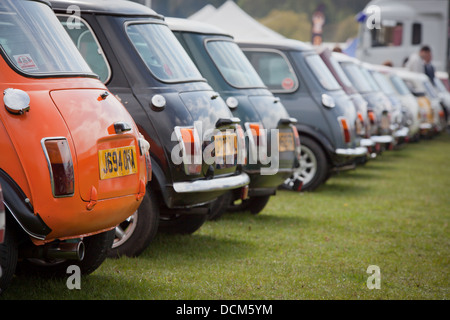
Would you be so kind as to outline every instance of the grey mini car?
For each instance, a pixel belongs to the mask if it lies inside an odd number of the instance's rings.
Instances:
[[[269,89],[278,96],[290,115],[298,120],[297,127],[301,142],[301,157],[300,166],[292,178],[298,175],[303,179],[303,185],[302,190],[313,190],[323,183],[336,171],[355,167],[356,159],[360,157],[366,157],[367,148],[359,146],[356,139],[355,123],[357,115],[352,101],[344,91],[323,61],[312,47],[300,41],[285,39],[281,40],[258,42],[238,42],[241,48],[249,59]],[[292,180],[287,178],[285,185],[289,186]]]

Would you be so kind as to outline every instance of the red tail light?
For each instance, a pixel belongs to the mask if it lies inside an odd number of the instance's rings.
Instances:
[[[344,117],[339,117],[339,122],[340,122],[343,133],[344,138],[344,142],[347,143],[351,142],[351,135],[349,127],[347,121]]]
[[[46,156],[49,168],[53,193],[54,197],[64,197],[73,196],[74,192],[74,175],[73,162],[70,149],[68,142],[65,138],[57,138],[51,139],[43,140],[43,146]]]
[[[376,121],[376,116],[374,112],[373,111],[369,111],[368,114],[370,121],[371,124],[374,125],[375,125]]]
[[[192,127],[193,128],[176,128],[176,131],[178,140],[181,144],[182,154],[184,167],[186,175],[197,175],[201,173],[202,163],[201,156],[202,158],[201,149],[201,143],[200,138],[196,130]]]
[[[264,140],[263,137],[262,132],[263,128],[262,125],[254,123],[250,123],[249,125],[249,129],[253,137],[254,137],[255,145],[260,146],[262,145]]]
[[[266,151],[266,152],[259,153],[260,157],[268,156],[267,155],[267,150],[264,150],[264,148],[267,148],[267,142],[264,128],[262,124],[256,123],[245,123],[246,130],[249,141],[249,155],[251,164],[256,164],[258,159],[258,152],[258,148],[262,151]],[[267,159],[259,159],[259,160],[263,162]]]
[[[245,135],[244,131],[240,125],[237,125],[236,128],[238,147],[238,156],[237,163],[243,165],[247,164],[246,144],[245,143]]]

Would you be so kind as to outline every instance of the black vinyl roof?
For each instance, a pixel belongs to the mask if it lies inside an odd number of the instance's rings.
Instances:
[[[172,31],[178,31],[195,33],[206,34],[217,35],[228,36],[233,38],[233,36],[225,31],[213,25],[202,22],[180,18],[166,17],[165,21],[166,21]]]
[[[73,5],[78,7],[82,13],[95,13],[109,15],[134,16],[152,17],[153,18],[164,19],[163,16],[158,14],[153,10],[143,5],[131,1],[121,0],[48,0],[51,4],[54,11],[61,12],[73,13],[73,11],[66,12],[68,8]]]
[[[309,44],[298,40],[288,39],[256,39],[254,40],[246,40],[238,41],[239,44],[245,47],[254,47],[269,48],[281,50],[285,50],[308,51],[314,51],[314,48]]]

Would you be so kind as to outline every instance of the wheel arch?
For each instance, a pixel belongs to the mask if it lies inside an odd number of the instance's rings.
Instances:
[[[19,227],[26,233],[32,237],[40,240],[44,240],[48,234],[52,231],[45,223],[37,213],[35,214],[33,208],[25,194],[17,183],[4,171],[0,168],[0,184],[2,185],[5,208],[5,212],[13,217]]]

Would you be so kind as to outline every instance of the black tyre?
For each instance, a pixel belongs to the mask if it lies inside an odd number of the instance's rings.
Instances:
[[[252,197],[246,200],[243,201],[248,203],[247,204],[247,210],[249,210],[251,214],[255,215],[260,213],[266,206],[271,196],[260,196],[256,197]]]
[[[8,288],[12,281],[15,272],[18,259],[18,250],[17,243],[15,235],[15,231],[13,223],[7,223],[11,220],[7,218],[6,225],[4,242],[0,246],[0,295]]]
[[[175,214],[177,215],[172,215],[161,217],[159,225],[159,231],[163,233],[170,234],[191,234],[195,232],[206,222],[208,215],[204,214]]]
[[[150,244],[157,234],[160,216],[159,205],[154,192],[147,192],[138,210],[126,220],[116,227],[115,232],[115,238],[111,248],[108,251],[108,257],[115,258],[122,256],[135,257],[140,255]]]
[[[297,178],[301,178],[303,182],[302,191],[313,191],[323,183],[326,181],[330,171],[330,166],[326,156],[321,146],[311,138],[304,136],[300,136],[301,144],[301,153],[300,166],[296,170],[293,176],[284,182],[284,188],[288,189],[292,189],[292,185]]]
[[[216,220],[220,219],[227,210],[230,205],[232,197],[232,192],[228,192],[216,199],[212,205],[210,213],[208,216],[208,220]]]
[[[85,248],[84,257],[81,261],[73,260],[64,260],[58,259],[54,260],[34,259],[23,259],[17,266],[17,274],[32,275],[47,277],[67,277],[67,267],[74,265],[79,267],[82,275],[87,275],[93,272],[103,263],[107,256],[107,250],[111,247],[114,240],[115,232],[116,231],[112,230],[111,231],[105,232],[99,234],[84,238],[83,241]]]
[[[250,213],[255,215],[260,213],[265,207],[270,199],[271,195],[267,196],[260,196],[250,197],[250,198],[236,203],[232,203],[228,208],[229,213],[230,212],[238,212],[249,211]]]

